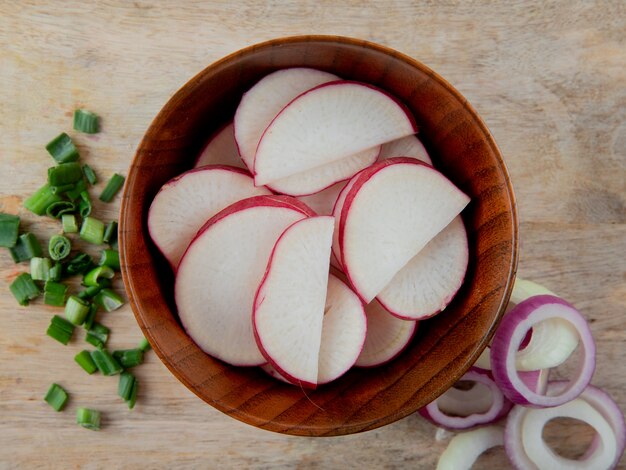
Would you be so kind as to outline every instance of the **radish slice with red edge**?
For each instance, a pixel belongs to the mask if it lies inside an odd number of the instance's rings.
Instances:
[[[498,426],[487,426],[470,431],[458,434],[451,439],[446,449],[440,456],[436,469],[439,470],[470,470],[478,457],[487,450],[493,447],[504,445],[504,433],[502,428]]]
[[[579,397],[569,402],[555,407],[539,409],[515,406],[509,415],[506,426],[504,443],[507,454],[515,467],[519,469],[541,469],[545,468],[564,469],[591,469],[598,470],[615,468],[623,453],[626,440],[626,428],[622,412],[608,394],[590,385]],[[595,429],[596,435],[591,446],[579,460],[567,459],[558,455],[549,448],[542,437],[543,429],[547,422],[558,417],[566,417],[583,421]],[[548,395],[561,394],[567,387],[567,382],[551,382],[548,387]]]
[[[571,305],[558,297],[547,295],[541,295],[532,297],[520,303],[507,315],[503,318],[500,325],[493,338],[490,357],[493,375],[497,383],[508,398],[515,403],[526,406],[545,407],[557,406],[570,401],[577,397],[590,382],[595,368],[595,345],[591,332],[587,323],[580,313]],[[522,342],[529,329],[542,322],[551,319],[558,319],[569,322],[577,331],[583,348],[581,361],[579,365],[577,376],[572,379],[569,386],[562,394],[555,396],[548,396],[531,390],[520,377],[516,367],[516,356]]]
[[[234,136],[234,127],[231,121],[213,134],[199,155],[194,166],[195,168],[207,165],[228,165],[241,168],[246,168],[238,152]]]
[[[448,429],[468,429],[481,424],[490,424],[504,417],[510,411],[512,404],[506,398],[488,373],[477,369],[470,369],[461,379],[461,381],[471,381],[485,385],[489,390],[491,394],[491,402],[489,408],[485,411],[478,406],[472,406],[469,403],[466,409],[469,414],[465,416],[450,416],[444,413],[439,407],[438,403],[441,397],[436,399],[425,407],[419,410],[420,414],[432,422]],[[479,403],[474,401],[474,405],[482,405]]]

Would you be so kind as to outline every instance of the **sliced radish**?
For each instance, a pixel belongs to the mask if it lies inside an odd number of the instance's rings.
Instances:
[[[438,234],[396,274],[387,286],[378,294],[377,299],[389,312],[401,318],[419,320],[427,318],[443,310],[453,298],[463,282],[467,268],[469,255],[466,231],[461,217],[457,216],[451,223]]]
[[[279,373],[293,383],[314,388],[318,380],[318,363],[327,292],[330,249],[334,224],[331,216],[320,216],[304,219],[291,225],[279,238],[272,252],[265,275],[259,286],[254,302],[253,322],[255,339],[263,355]]]
[[[341,267],[342,265],[341,250],[339,242],[340,224],[341,216],[344,203],[347,195],[355,182],[357,178],[358,173],[347,183],[339,193],[337,197],[332,211],[335,221],[335,229],[333,235],[333,239],[332,252]]]
[[[432,162],[425,148],[419,139],[414,135],[411,135],[386,143],[382,147],[379,159],[382,160],[395,157],[411,157],[432,165]]]
[[[270,363],[267,363],[260,366],[260,368],[266,373],[272,377],[283,382],[293,385],[297,385],[295,384],[294,384],[288,380],[277,371]]]
[[[148,213],[148,229],[152,239],[175,270],[182,255],[200,227],[209,219],[223,209],[236,201],[253,196],[272,194],[266,188],[254,186],[253,181],[248,172],[242,169],[226,166],[206,166],[188,171],[166,183],[155,196]]]
[[[355,364],[360,367],[371,367],[383,364],[397,357],[406,347],[410,342],[414,335],[418,324],[416,321],[408,321],[400,319],[392,315],[383,308],[377,301],[373,301],[364,308],[367,316],[367,334],[363,348]]]
[[[340,261],[354,289],[364,302],[368,303],[387,286],[394,276],[433,238],[451,222],[469,202],[469,198],[440,173],[428,165],[415,159],[405,158],[392,158],[374,165],[358,174],[344,201],[341,213],[339,231]]]
[[[308,195],[320,192],[338,182],[344,181],[350,178],[363,169],[371,165],[377,160],[381,147],[377,146],[345,158],[277,180],[267,185],[270,189],[278,193],[296,196]]]
[[[251,171],[253,169],[256,150],[259,142],[264,131],[277,114],[292,100],[302,93],[321,84],[340,79],[336,75],[309,68],[290,68],[277,71],[266,76],[253,86],[249,91],[244,94],[235,114],[234,123],[234,133],[236,141],[242,160]]]
[[[416,132],[415,122],[407,108],[388,94],[370,85],[347,81],[337,81],[323,84],[300,95],[283,108],[266,129],[257,147],[254,166],[255,184],[262,185],[344,158],[373,147]]]
[[[180,320],[190,336],[200,348],[212,356],[233,365],[252,366],[263,364],[265,360],[258,348],[254,337],[251,318],[256,290],[263,277],[271,253],[276,241],[284,230],[293,223],[314,214],[309,208],[296,199],[285,196],[257,196],[240,201],[226,208],[209,220],[200,230],[186,251],[179,265],[175,283],[175,299]]]
[[[338,196],[347,183],[345,182],[340,182],[320,192],[305,196],[300,196],[297,198],[306,204],[310,207],[319,215],[332,215],[335,204]]]
[[[242,160],[239,155],[234,137],[234,127],[232,121],[213,134],[199,155],[194,166],[195,168],[208,165],[228,165],[241,168],[246,168]]]

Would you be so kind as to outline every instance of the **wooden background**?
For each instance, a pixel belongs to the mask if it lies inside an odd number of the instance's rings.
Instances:
[[[490,127],[506,159],[516,191],[521,219],[520,275],[544,284],[576,305],[589,320],[598,346],[598,364],[593,383],[606,389],[626,409],[626,365],[623,357],[626,335],[626,4],[622,1],[499,2],[333,1],[157,1],[49,2],[0,0],[0,211],[21,214],[24,226],[44,238],[58,230],[58,224],[33,216],[20,207],[22,200],[42,184],[51,161],[43,146],[62,130],[71,131],[71,111],[81,105],[102,115],[102,133],[94,137],[74,134],[84,158],[104,180],[113,172],[125,172],[144,131],[163,104],[187,80],[211,62],[246,45],[281,36],[311,33],[341,34],[375,41],[413,56],[443,75],[467,97]],[[58,311],[37,302],[30,308],[19,307],[8,291],[9,282],[25,266],[16,266],[2,249],[0,267],[0,468],[433,468],[449,437],[415,415],[369,433],[337,438],[295,438],[258,430],[216,412],[177,382],[152,352],[137,373],[142,386],[137,407],[130,412],[116,395],[117,378],[88,376],[73,363],[72,356],[84,346],[81,339],[65,348],[44,335],[50,316]],[[128,305],[102,319],[112,330],[112,347],[133,347],[141,335]],[[566,455],[579,455],[592,436],[587,428],[563,423],[549,426],[548,437]],[[74,425],[75,408],[87,405],[104,411],[104,429],[98,434]],[[66,413],[55,413],[41,399],[52,381],[61,383],[73,394]],[[477,468],[502,468],[508,466],[501,447],[481,457]],[[119,202],[95,207],[102,219],[116,218]]]

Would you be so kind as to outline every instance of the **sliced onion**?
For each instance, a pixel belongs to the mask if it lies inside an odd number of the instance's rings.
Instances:
[[[504,396],[489,374],[478,369],[470,369],[461,379],[461,381],[473,381],[487,386],[490,392],[490,404],[486,411],[483,401],[477,401],[467,400],[465,404],[460,404],[459,395],[464,391],[452,388],[420,410],[420,414],[432,422],[448,429],[467,429],[479,425],[489,424],[502,418],[508,413],[512,405]],[[451,416],[447,414],[440,407],[439,403],[446,394],[448,408],[463,416]],[[475,387],[465,392],[473,396]],[[453,398],[449,399],[451,393]],[[450,404],[456,402],[454,406]]]
[[[509,302],[516,305],[531,297],[539,295],[548,295],[557,296],[556,294],[543,286],[534,282],[517,277],[515,281],[514,286]]]
[[[492,342],[490,359],[494,378],[506,396],[516,404],[540,407],[558,406],[574,399],[587,387],[595,369],[595,345],[590,329],[582,315],[568,303],[558,297],[547,295],[538,295],[530,298],[520,303],[506,316],[502,320]],[[529,388],[519,374],[516,368],[516,358],[521,342],[529,329],[540,323],[552,319],[558,319],[570,323],[576,330],[583,348],[583,356],[580,362],[577,374],[561,394],[554,396],[548,396]]]
[[[504,441],[502,428],[498,426],[487,426],[470,431],[457,434],[449,443],[446,449],[441,455],[438,462],[437,470],[469,470],[478,457],[484,452],[490,448],[503,445]]]
[[[508,416],[505,432],[505,448],[510,459],[516,468],[523,469],[591,469],[598,470],[614,468],[622,455],[626,441],[626,427],[622,413],[612,399],[604,392],[590,385],[579,397],[565,404],[550,408],[536,409],[516,405]],[[556,454],[547,445],[542,437],[543,429],[547,422],[557,417],[568,417],[580,420],[592,426],[596,431],[597,435],[588,451],[578,460],[567,459]],[[548,395],[562,393],[567,387],[567,382],[553,382],[548,385]]]

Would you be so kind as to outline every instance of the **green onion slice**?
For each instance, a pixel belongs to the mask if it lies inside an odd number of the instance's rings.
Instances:
[[[101,412],[93,409],[83,408],[78,408],[76,415],[76,422],[83,427],[90,430],[100,430],[101,424]]]
[[[47,330],[47,335],[60,342],[65,345],[68,344],[73,334],[74,329],[74,325],[68,321],[57,315],[55,315],[51,320],[51,322]]]
[[[122,297],[113,291],[107,288],[100,291],[94,298],[94,302],[104,309],[105,311],[110,312],[116,310],[121,307],[125,303]]]
[[[100,196],[100,200],[104,202],[110,202],[122,187],[124,183],[125,179],[123,176],[116,173],[111,177],[103,191]]]
[[[117,240],[117,236],[118,224],[115,220],[106,225],[106,227],[104,237],[103,239],[105,243],[111,244],[115,242]]]
[[[93,269],[86,274],[83,279],[83,284],[86,286],[101,286],[101,279],[112,279],[116,273],[110,267],[106,266],[100,266]]]
[[[58,201],[49,205],[46,210],[46,215],[53,218],[61,218],[65,214],[76,212],[76,208],[75,204],[69,201]]]
[[[85,177],[89,183],[89,184],[94,185],[97,183],[97,177],[94,171],[89,165],[85,164],[82,168]]]
[[[62,222],[63,230],[64,233],[78,233],[78,227],[75,214],[62,214],[61,218]]]
[[[28,305],[29,301],[37,298],[40,294],[39,289],[33,280],[30,274],[26,273],[22,273],[14,279],[14,280],[10,285],[10,290],[20,305],[24,306]]]
[[[51,268],[51,261],[47,258],[35,257],[30,259],[30,275],[33,280],[46,281],[48,280],[49,272]]]
[[[74,130],[85,133],[89,134],[93,134],[98,133],[99,129],[99,117],[94,113],[84,109],[75,109],[73,117],[73,126]]]
[[[78,293],[78,297],[84,300],[89,299],[93,297],[101,291],[102,287],[101,285],[97,285],[93,286],[88,286],[87,288],[82,291]]]
[[[46,149],[55,160],[59,163],[73,162],[79,159],[79,153],[71,138],[66,133],[62,133],[56,137],[46,145]]]
[[[107,376],[116,375],[120,373],[123,369],[119,363],[115,360],[107,350],[103,349],[97,349],[91,352],[92,358],[98,369],[103,375]]]
[[[127,372],[121,372],[118,387],[118,394],[124,401],[128,401],[131,397],[133,385],[135,381],[135,377],[131,373]]]
[[[48,184],[51,186],[60,186],[75,183],[82,179],[83,177],[82,169],[79,163],[74,161],[75,162],[61,163],[54,167],[48,168]]]
[[[0,247],[10,248],[15,246],[17,242],[19,233],[20,218],[17,216],[9,214],[0,213]]]
[[[76,181],[74,188],[66,192],[66,195],[70,200],[75,201],[80,197],[80,194],[88,189],[87,184],[83,178],[81,178],[77,183]]]
[[[41,246],[35,236],[31,233],[25,233],[20,236],[15,246],[9,249],[11,255],[15,263],[17,263],[29,260],[34,257],[43,257]]]
[[[97,304],[91,303],[90,304],[90,310],[87,316],[83,325],[86,330],[88,331],[92,328],[95,321],[96,316],[98,308]]]
[[[25,208],[37,215],[44,215],[49,206],[54,203],[62,200],[60,195],[54,193],[52,187],[48,184],[46,184],[25,200],[23,204]]]
[[[92,258],[88,254],[84,253],[79,253],[72,258],[66,266],[66,270],[68,274],[72,275],[77,274],[82,274],[86,272],[92,268],[94,264]]]
[[[120,271],[120,266],[119,251],[110,249],[106,249],[101,252],[101,257],[98,264],[101,266],[107,266],[115,270]]]
[[[91,200],[87,191],[84,191],[80,193],[81,198],[79,201],[78,207],[80,215],[84,218],[89,216],[91,214],[92,208]]]
[[[50,256],[53,260],[58,261],[63,259],[67,257],[71,250],[71,244],[69,239],[61,235],[55,235],[50,238],[48,249]]]
[[[61,280],[62,278],[63,271],[63,267],[61,263],[57,262],[50,269],[48,275],[48,280],[57,282]]]
[[[99,220],[92,217],[86,217],[83,221],[80,231],[80,238],[90,243],[97,244],[102,244],[104,235],[104,224]]]
[[[151,346],[147,339],[144,336],[139,343],[138,348],[142,350],[144,353],[151,349]]]
[[[131,392],[130,397],[127,403],[129,409],[133,409],[136,403],[138,394],[138,382],[135,378],[135,380],[133,383],[133,387]]]
[[[76,296],[72,295],[68,299],[65,305],[65,315],[68,321],[75,325],[81,325],[85,320],[90,310],[89,303],[83,300]]]
[[[94,322],[87,332],[86,336],[85,341],[97,347],[103,347],[107,342],[110,330],[102,324]]]
[[[55,306],[60,306],[60,307],[65,305],[65,298],[68,288],[65,284],[60,283],[49,280],[44,284],[44,303],[48,305]]]
[[[113,352],[113,356],[125,369],[134,367],[143,363],[143,356],[144,352],[142,349],[136,348],[137,349],[117,350]]]
[[[82,368],[90,375],[94,373],[97,369],[97,367],[91,356],[90,351],[84,350],[77,354],[74,358],[75,362],[77,362],[80,366]]]
[[[77,185],[74,183],[64,185],[60,186],[51,186],[51,190],[53,194],[61,195],[69,191],[74,189]]]
[[[45,401],[54,409],[58,412],[63,410],[66,404],[69,397],[68,394],[62,387],[55,383],[53,383],[48,390],[44,398]]]

